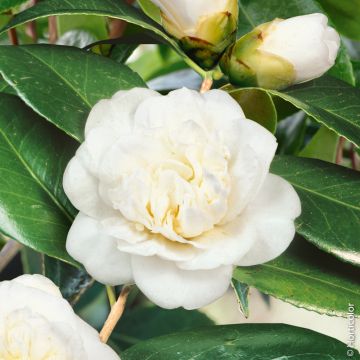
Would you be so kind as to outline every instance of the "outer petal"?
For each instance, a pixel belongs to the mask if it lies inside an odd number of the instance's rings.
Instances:
[[[94,278],[100,282],[111,285],[118,285],[128,283],[132,281],[132,274],[129,255],[118,250],[117,247],[117,240],[114,238],[105,234],[100,222],[93,219],[79,212],[68,234],[66,245],[67,250],[72,257],[83,264],[86,269]]]
[[[36,274],[32,275],[28,275],[26,274],[18,277],[13,280],[14,284],[15,283],[21,284],[30,288],[32,288],[40,290],[49,294],[57,297],[62,298],[62,295],[59,289],[52,281],[45,277],[41,275]]]
[[[97,218],[102,218],[113,215],[114,210],[104,203],[100,197],[98,187],[98,180],[90,173],[76,155],[70,161],[65,171],[63,179],[63,184],[64,190],[73,205],[79,210],[89,216]]]
[[[179,269],[173,262],[166,261],[156,257],[146,257],[132,256],[132,263],[135,282],[142,292],[152,301],[156,304],[164,308],[170,309],[179,307],[183,307],[189,310],[199,308],[212,302],[224,295],[230,284],[233,266],[224,266],[213,270],[201,271],[188,271]]]
[[[295,229],[294,220],[301,214],[301,205],[299,197],[292,186],[286,181],[280,177],[269,173],[263,186],[257,196],[242,215],[247,218],[247,226],[255,230],[256,238],[250,250],[234,264],[242,266],[250,266],[263,263],[271,260],[277,257],[286,250],[293,239],[295,234]]]
[[[91,111],[87,120],[85,128],[85,136],[87,136],[92,129],[100,126],[112,129],[115,135],[127,134],[132,127],[132,121],[134,113],[141,102],[150,97],[160,96],[160,94],[152,90],[141,88],[134,88],[127,91],[119,91],[110,99],[102,100],[95,105]]]
[[[87,355],[87,360],[119,360],[119,357],[111,347],[105,344],[100,341],[98,332],[81,319],[78,317],[78,329],[84,345],[85,351]]]
[[[270,165],[275,153],[277,146],[276,138],[268,131],[254,121],[244,119],[239,121],[239,128],[237,132],[232,133],[237,136],[237,149],[233,152],[230,164],[230,173],[232,180],[231,189],[228,206],[229,210],[222,223],[226,223],[234,219],[256,195],[262,185],[269,170]]]
[[[12,281],[4,281],[0,283],[0,325],[2,322],[4,317],[12,311],[20,309],[28,308],[52,322],[65,323],[72,327],[75,332],[76,326],[74,313],[68,302],[57,294],[53,294],[55,285],[49,285],[49,281],[41,280],[37,275],[34,281],[27,276],[26,278],[21,277]]]

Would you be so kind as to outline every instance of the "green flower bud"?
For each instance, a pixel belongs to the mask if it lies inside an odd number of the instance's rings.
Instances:
[[[276,19],[276,20],[259,26],[249,33],[240,38],[233,46],[229,47],[221,60],[220,65],[223,72],[228,76],[231,83],[240,86],[257,86],[272,89],[281,89],[289,86],[294,83],[296,75],[294,67],[291,63],[284,58],[274,54],[261,50],[264,40],[271,29],[282,20]]]

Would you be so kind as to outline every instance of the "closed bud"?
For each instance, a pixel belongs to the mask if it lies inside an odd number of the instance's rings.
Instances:
[[[218,62],[225,49],[235,41],[237,28],[238,14],[238,4],[236,0],[153,0],[151,1],[160,8],[163,25],[167,32],[179,40],[184,51],[196,62],[205,69],[212,69]]]
[[[329,19],[324,15],[318,13],[290,18],[286,20],[276,19],[271,22],[263,24],[241,38],[231,47],[227,51],[222,58],[220,64],[222,69],[228,76],[232,84],[243,86],[257,86],[272,89],[282,89],[294,84],[308,81],[321,76],[334,65],[340,45],[340,38],[337,32],[327,25]]]

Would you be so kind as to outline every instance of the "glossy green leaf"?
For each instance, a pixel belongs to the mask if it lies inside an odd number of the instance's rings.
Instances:
[[[1,0],[0,3],[0,13],[3,13],[8,11],[26,2],[28,0]]]
[[[239,18],[238,35],[239,37],[250,31],[255,27],[261,24],[271,21],[276,17],[285,19],[296,16],[314,13],[324,13],[322,7],[314,0],[270,0],[239,0]],[[342,46],[339,53],[335,66],[330,71],[331,75],[336,77],[351,84],[354,84],[354,75],[350,60],[344,46]]]
[[[136,345],[121,354],[122,360],[216,360],[225,359],[248,360],[252,359],[271,360],[299,359],[304,360],[343,360],[347,350],[346,345],[337,340],[306,329],[280,324],[242,324],[238,325],[214,326],[186,332],[181,332],[149,340]],[[352,358],[358,360],[359,356],[357,352]]]
[[[267,129],[274,134],[277,124],[277,113],[272,98],[268,93],[254,89],[236,89],[238,90],[231,91],[230,94],[241,106],[247,118],[257,122]]]
[[[343,263],[330,255],[321,251],[303,239],[297,238],[285,253],[273,261],[260,265],[249,267],[239,267],[235,270],[233,275],[237,280],[254,287],[261,291],[299,307],[323,314],[346,317],[348,312],[348,303],[355,304],[355,313],[360,316],[360,286],[359,282],[360,270],[348,264]]]
[[[348,37],[356,40],[360,40],[360,0],[346,0],[342,1],[334,0],[317,0],[322,6],[333,22],[338,30],[343,34]]]
[[[339,143],[339,136],[333,131],[323,126],[322,126],[307,145],[300,153],[299,156],[308,158],[312,158],[334,163],[336,160],[337,150]]]
[[[285,19],[296,16],[309,14],[317,12],[323,12],[322,8],[313,0],[294,0],[290,1],[286,0],[239,0],[239,17],[238,36],[241,36],[251,31],[255,27],[261,24],[272,20],[277,17]]]
[[[233,288],[238,302],[241,313],[247,318],[249,317],[249,287],[248,285],[241,282],[236,279],[232,279],[231,283],[232,287]]]
[[[359,240],[360,226],[360,173],[343,167],[318,160],[293,157],[280,156],[275,158],[271,167],[271,172],[284,178],[292,184],[300,197],[302,205],[302,214],[297,220],[297,232],[320,248],[334,255],[342,260],[360,266],[360,244]]]
[[[82,1],[84,0],[68,0],[65,2],[62,0],[48,0],[37,4],[37,5],[26,10],[14,17],[7,26],[3,28],[0,32],[1,33],[11,28],[32,20],[53,15],[90,15],[105,16],[124,20],[125,21],[137,25],[150,31],[164,40],[169,44],[194,68],[200,73],[204,74],[205,72],[190,59],[181,49],[178,42],[164,32],[161,26],[152,20],[139,10],[132,6],[128,5],[126,1],[110,0]]]
[[[55,283],[59,288],[64,298],[70,302],[73,305],[78,301],[80,297],[89,287],[93,285],[93,280],[84,269],[75,267],[60,260],[44,256],[44,275]]]
[[[66,165],[76,150],[77,143],[39,117],[18,98],[12,95],[0,94],[0,230],[10,237],[33,249],[64,260],[69,262],[73,262],[65,249],[65,240],[75,212],[62,190],[62,176]]]
[[[71,136],[80,142],[83,138],[83,130],[88,114],[92,108],[99,100],[110,97],[119,90],[130,89],[137,86],[144,87],[145,85],[141,78],[124,65],[115,62],[109,59],[71,47],[43,45],[35,45],[31,46],[1,46],[1,53],[0,72],[9,84],[15,88],[21,98],[37,112]]]
[[[134,51],[138,46],[137,44],[117,44],[112,47],[110,55],[110,58],[115,61],[124,64],[132,54]]]
[[[110,344],[119,351],[124,350],[133,345],[147,339],[167,334],[185,330],[189,330],[193,328],[213,325],[213,322],[204,314],[198,311],[188,311],[180,308],[172,310],[168,310],[153,306],[147,306],[145,307],[137,307],[126,312],[120,321],[112,335]]]
[[[338,134],[343,136],[360,147],[360,89],[353,87],[342,81],[328,76],[325,76],[303,84],[297,85],[283,91],[267,90],[263,90],[275,96],[278,96],[291,103],[299,109],[302,110],[315,120],[324,125]]]

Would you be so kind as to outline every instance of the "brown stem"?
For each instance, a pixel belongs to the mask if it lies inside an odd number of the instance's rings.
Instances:
[[[48,21],[49,40],[50,45],[51,44],[55,44],[58,38],[57,27],[57,21],[56,16],[49,16]]]
[[[16,30],[15,28],[12,28],[8,30],[8,36],[11,44],[14,45],[19,45],[19,43]]]
[[[200,93],[204,93],[210,90],[213,84],[213,79],[209,77],[210,78],[205,78],[202,83],[200,90]]]
[[[123,34],[127,26],[127,22],[124,21],[119,19],[110,19],[110,29],[109,36],[111,39],[120,38]],[[133,3],[136,0],[126,0],[126,1],[129,5]],[[124,0],[120,0],[122,1]]]
[[[21,248],[22,246],[21,244],[13,240],[8,240],[0,252],[0,272],[2,272],[11,261],[17,254]]]
[[[110,337],[116,325],[120,319],[124,311],[126,303],[127,298],[129,294],[131,287],[130,285],[125,285],[122,289],[118,299],[112,307],[109,315],[100,333],[100,340],[104,343],[106,343]]]
[[[38,39],[38,36],[36,26],[36,22],[34,21],[32,21],[26,24],[26,32],[28,36],[30,36],[34,43],[36,43]],[[32,0],[31,5],[31,6],[35,6],[38,2],[38,0]]]
[[[351,146],[351,158],[352,168],[355,170],[357,170],[357,156],[355,146],[353,143]]]
[[[337,150],[336,160],[336,164],[341,165],[341,164],[343,160],[343,155],[345,142],[345,138],[344,137],[340,137]]]
[[[109,38],[113,39],[118,38],[120,38],[123,34],[126,28],[127,24],[125,21],[118,19],[110,19],[110,27]]]

